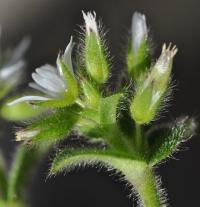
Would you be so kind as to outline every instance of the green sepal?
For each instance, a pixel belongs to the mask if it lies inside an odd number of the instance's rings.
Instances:
[[[82,79],[84,80],[81,80],[81,86],[83,90],[84,98],[85,105],[89,108],[98,108],[100,97],[100,95],[98,91],[94,86],[94,84],[93,84],[87,80],[86,79]]]
[[[93,133],[99,136],[102,135],[102,128],[107,127],[107,125],[110,129],[110,126],[116,123],[117,119],[117,109],[120,98],[123,95],[121,94],[116,94],[111,96],[103,98],[100,99],[98,108],[96,109],[89,109],[87,108],[85,109],[80,113],[81,117],[78,124],[80,127],[81,132],[88,134]]]
[[[157,164],[163,160],[173,155],[177,150],[181,142],[185,141],[189,138],[191,138],[194,134],[197,126],[194,119],[186,117],[178,119],[174,124],[171,124],[165,125],[159,128],[154,130],[148,135],[149,149],[149,162],[152,166]]]
[[[94,138],[95,137],[97,138],[102,137],[102,131],[99,124],[99,111],[95,109],[89,109],[87,108],[80,112],[80,117],[77,123],[78,129],[82,134],[86,136],[90,136]]]
[[[33,131],[35,130],[39,132],[33,137],[29,140],[26,140],[34,144],[34,143],[37,144],[37,142],[55,142],[60,140],[66,137],[71,131],[75,125],[79,118],[80,109],[77,105],[73,105],[73,106],[62,108],[56,110],[52,113],[47,115],[41,119],[34,122],[26,129],[24,130],[26,131],[31,130],[29,131]]]
[[[150,50],[148,41],[146,40],[144,40],[138,49],[137,54],[134,54],[132,50],[131,41],[129,41],[128,47],[127,64],[129,76],[136,82],[144,75],[149,68],[151,64]]]
[[[6,104],[18,98],[19,97],[13,97],[6,100],[6,102],[2,105],[1,112],[1,116],[5,119],[11,121],[21,121],[37,117],[37,116],[43,112],[44,112],[45,108],[34,106],[26,102],[20,102],[20,103],[9,106]]]
[[[136,91],[131,103],[130,108],[131,114],[133,119],[139,124],[144,124],[148,123],[154,119],[158,110],[159,107],[161,103],[162,94],[159,98],[159,99],[154,102],[154,82],[152,82],[148,84],[148,86],[143,88],[143,86],[136,88]],[[145,81],[149,81],[147,80],[142,80],[144,81],[143,83],[141,82],[142,85],[145,85]]]
[[[106,53],[106,49],[104,47],[103,43],[101,39],[95,32],[91,31],[90,34],[86,34],[85,37],[85,42],[84,53],[85,63],[86,69],[91,78],[99,84],[103,84],[108,79],[109,73],[109,65],[107,61]]]
[[[117,93],[117,94],[112,95],[108,97],[102,98],[100,101],[99,109],[100,119],[100,125],[103,126],[109,125],[113,124],[117,122],[117,109],[119,102],[120,98],[122,95],[121,93]]]

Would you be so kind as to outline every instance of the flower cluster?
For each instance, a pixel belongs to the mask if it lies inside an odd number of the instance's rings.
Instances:
[[[177,149],[180,143],[195,134],[196,124],[194,118],[182,117],[173,122],[154,127],[154,120],[159,118],[160,109],[165,106],[165,100],[171,89],[171,75],[174,57],[177,52],[177,48],[170,43],[169,46],[163,45],[160,57],[154,62],[151,57],[152,53],[149,41],[148,29],[145,16],[137,12],[133,14],[131,32],[126,53],[127,73],[127,83],[125,87],[121,84],[121,88],[111,91],[107,87],[107,82],[112,74],[109,57],[105,43],[104,37],[96,20],[96,12],[90,12],[87,13],[83,12],[83,18],[85,22],[85,33],[80,44],[77,48],[77,55],[72,59],[72,52],[74,43],[72,37],[66,48],[65,52],[57,57],[56,67],[48,64],[36,69],[32,76],[34,81],[28,84],[38,93],[21,97],[7,104],[11,107],[24,102],[35,106],[47,109],[42,115],[30,122],[24,129],[20,130],[16,133],[17,141],[23,141],[30,144],[48,143],[55,144],[62,139],[67,138],[70,133],[75,133],[82,135],[80,139],[84,136],[88,138],[87,142],[88,146],[71,148],[67,147],[59,152],[53,161],[51,169],[52,174],[71,168],[76,165],[101,163],[118,170],[124,174],[124,178],[134,186],[142,206],[151,207],[157,207],[163,204],[162,196],[157,191],[158,188],[153,171],[153,167],[173,154]]]

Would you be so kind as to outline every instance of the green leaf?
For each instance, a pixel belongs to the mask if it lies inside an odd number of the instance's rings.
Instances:
[[[110,125],[116,123],[117,119],[117,109],[119,102],[119,100],[122,95],[123,94],[118,93],[111,96],[104,98],[103,97],[100,101],[99,111],[100,115],[100,124],[103,126]]]
[[[161,206],[159,195],[157,194],[156,183],[153,175],[147,164],[144,162],[135,160],[130,156],[126,154],[122,154],[117,152],[113,152],[104,150],[96,150],[92,149],[76,150],[65,149],[59,153],[53,161],[50,172],[50,174],[56,174],[60,172],[73,170],[72,169],[77,166],[80,167],[80,166],[84,167],[88,165],[93,166],[98,164],[100,166],[102,165],[109,169],[114,169],[123,174],[123,179],[125,179],[128,183],[132,185],[139,195],[142,206],[155,207],[160,207]],[[131,193],[135,194],[135,191]]]
[[[61,172],[65,170],[70,170],[74,167],[81,165],[83,166],[88,164],[89,165],[94,165],[100,163],[107,165],[114,165],[115,161],[116,160],[125,159],[129,160],[133,158],[128,154],[124,153],[120,153],[116,151],[113,151],[101,149],[65,149],[59,153],[55,158],[52,163],[51,170],[50,172],[54,174],[55,173]],[[112,162],[113,160],[113,164],[111,164]]]
[[[159,128],[157,130],[153,130],[149,136],[149,144],[150,152],[149,156],[150,156],[149,162],[152,166],[167,158],[171,156],[177,149],[180,143],[186,140],[194,135],[196,128],[196,124],[193,118],[184,117],[186,118],[181,118],[176,121],[173,125],[169,124]]]
[[[8,184],[7,199],[10,201],[16,200],[23,199],[24,194],[23,193],[23,188],[25,187],[24,185],[27,180],[30,179],[30,174],[29,174],[31,169],[38,158],[39,154],[37,150],[33,148],[29,149],[26,147],[28,146],[20,145],[15,154],[9,174],[8,180]]]

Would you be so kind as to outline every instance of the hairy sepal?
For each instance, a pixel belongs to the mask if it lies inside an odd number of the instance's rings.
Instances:
[[[2,107],[1,110],[1,114],[4,119],[11,121],[22,121],[34,118],[38,116],[40,114],[45,111],[45,108],[41,107],[34,106],[26,102],[21,102],[17,104],[10,106],[9,106],[6,104],[18,98],[19,97],[12,97],[11,99],[10,97]]]
[[[123,95],[119,93],[118,93],[111,96],[103,98],[100,101],[99,111],[100,115],[100,125],[103,126],[114,124],[117,122],[117,108],[119,103],[120,97]]]
[[[60,140],[66,137],[71,131],[77,122],[78,118],[79,120],[79,115],[80,109],[79,107],[75,105],[76,106],[67,107],[59,109],[58,109],[52,113],[47,115],[41,119],[37,120],[30,125],[25,131],[38,131],[35,136],[34,136],[27,140],[24,141],[26,142],[30,143],[35,144],[42,142],[52,143]]]
[[[143,75],[146,73],[147,69],[149,69],[151,63],[150,54],[150,50],[149,45],[147,40],[144,40],[141,44],[139,48],[138,47],[138,51],[135,55],[132,50],[131,44],[129,41],[128,49],[127,62],[128,72],[130,76],[133,80],[137,82],[141,77]]]

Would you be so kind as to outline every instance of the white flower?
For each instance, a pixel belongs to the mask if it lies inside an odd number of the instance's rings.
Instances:
[[[155,69],[157,73],[158,74],[162,75],[163,74],[167,71],[171,72],[173,58],[176,54],[178,50],[175,45],[172,48],[171,42],[167,48],[165,43],[162,48],[162,52],[154,67],[155,67]]]
[[[132,20],[132,49],[135,55],[138,51],[139,47],[140,47],[142,42],[147,39],[148,32],[147,28],[145,15],[141,14],[137,12],[136,11],[133,15]]]
[[[29,83],[29,86],[45,94],[43,95],[45,96],[24,96],[9,103],[7,104],[9,105],[13,105],[21,102],[28,101],[46,101],[54,99],[60,99],[64,96],[65,92],[67,92],[68,88],[61,66],[57,60],[57,68],[52,66],[48,64],[36,69],[34,73],[32,73],[32,77],[34,81],[34,82]],[[73,40],[71,36],[71,39],[62,57],[64,63],[69,69],[72,73],[73,74],[72,62],[71,58],[71,54],[73,46]],[[60,56],[58,56],[59,60]]]
[[[89,36],[91,32],[94,32],[98,37],[99,33],[98,35],[98,29],[96,21],[96,14],[94,11],[93,13],[91,12],[84,13],[86,12],[82,11],[83,17],[85,21],[87,35],[88,34]]]

